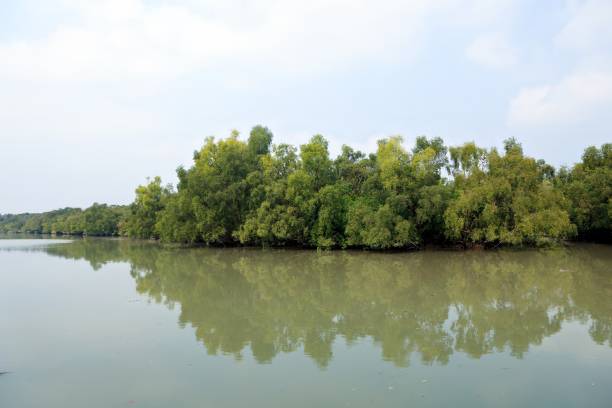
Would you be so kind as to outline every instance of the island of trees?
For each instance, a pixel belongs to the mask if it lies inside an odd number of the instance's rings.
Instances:
[[[515,139],[505,140],[503,151],[479,147],[472,142],[448,148],[440,138],[418,137],[412,149],[405,148],[401,136],[395,136],[380,140],[375,153],[365,154],[344,145],[335,160],[330,157],[327,139],[317,134],[299,148],[286,144],[272,144],[272,133],[265,127],[255,125],[246,141],[240,139],[237,131],[225,139],[207,138],[202,148],[194,153],[191,168],[178,167],[178,186],[164,185],[158,176],[137,188],[134,202],[128,206],[93,205],[85,210],[69,208],[38,214],[0,215],[0,232],[13,232],[108,236],[116,235],[186,244],[273,246],[294,246],[324,248],[410,249],[432,244],[464,247],[531,246],[551,245],[570,239],[596,240],[610,242],[612,234],[612,144],[587,147],[581,161],[570,168],[556,169],[543,161],[528,157]]]

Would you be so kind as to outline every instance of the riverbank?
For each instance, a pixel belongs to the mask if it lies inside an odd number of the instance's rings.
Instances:
[[[145,243],[159,246],[165,248],[233,248],[256,249],[284,249],[304,251],[367,251],[375,253],[395,253],[429,251],[490,251],[500,249],[505,249],[524,250],[569,247],[582,244],[589,244],[612,245],[612,242],[588,240],[570,240],[559,242],[553,242],[549,245],[536,246],[518,245],[492,245],[488,246],[482,245],[473,245],[469,246],[455,245],[441,245],[431,244],[410,248],[375,249],[364,247],[344,247],[318,248],[310,246],[290,245],[245,245],[237,243],[227,244],[186,243],[165,243],[157,239],[140,239],[121,236],[95,236],[60,234],[3,233],[0,233],[0,239],[64,239],[77,240],[90,239],[113,240],[122,240],[137,243]]]

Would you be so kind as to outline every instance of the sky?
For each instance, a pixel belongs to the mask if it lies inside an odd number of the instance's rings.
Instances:
[[[157,174],[172,184],[178,165],[190,166],[193,153],[207,136],[226,137],[236,128],[246,138],[251,127],[259,123],[272,129],[275,143],[303,144],[314,134],[324,134],[334,155],[344,143],[371,153],[380,138],[400,133],[409,149],[418,135],[441,136],[449,146],[472,140],[485,147],[501,147],[503,139],[517,137],[527,154],[558,166],[576,163],[585,147],[612,141],[612,0],[403,0],[198,0],[1,0],[0,9],[0,213],[35,212],[70,206],[85,207],[96,201],[123,205],[132,201],[135,187]]]

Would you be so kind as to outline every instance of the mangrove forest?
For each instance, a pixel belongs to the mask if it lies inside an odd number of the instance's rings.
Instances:
[[[579,163],[557,169],[543,161],[525,155],[520,143],[513,138],[505,140],[503,150],[481,147],[472,142],[447,147],[441,138],[417,137],[412,148],[405,147],[401,136],[393,136],[378,141],[376,152],[367,154],[344,145],[336,159],[329,156],[328,140],[317,134],[299,148],[286,144],[273,144],[271,130],[256,125],[244,141],[236,131],[224,139],[207,138],[201,148],[194,152],[191,168],[177,168],[178,184],[163,184],[159,176],[136,188],[134,202],[128,206],[116,206],[97,203],[86,209],[66,208],[39,214],[0,214],[0,232],[102,236],[124,236],[142,239],[156,239],[169,243],[218,245],[285,246],[323,248],[412,249],[433,245],[465,247],[530,246],[554,245],[571,239],[609,242],[612,235],[612,144],[586,147]]]

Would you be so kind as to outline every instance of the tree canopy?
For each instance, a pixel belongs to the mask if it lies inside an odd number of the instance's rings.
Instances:
[[[43,213],[32,214],[28,213],[12,215],[13,214],[0,215],[0,232],[7,233],[20,233],[43,234],[102,236],[116,236],[120,235],[128,215],[128,207],[94,203],[93,205],[83,210],[79,208],[66,208]]]
[[[429,244],[473,246],[524,245],[548,245],[572,238],[610,239],[612,168],[609,145],[587,148],[582,162],[571,168],[558,171],[548,164],[525,155],[521,145],[514,139],[505,140],[503,152],[478,146],[472,142],[448,148],[440,138],[417,137],[413,149],[406,149],[402,136],[392,136],[379,141],[376,152],[368,155],[344,145],[335,160],[330,157],[327,139],[317,134],[298,148],[284,144],[272,145],[272,132],[261,126],[255,126],[246,142],[241,140],[236,132],[222,140],[207,139],[202,149],[195,153],[192,168],[179,168],[177,192],[166,190],[165,198],[155,201],[162,206],[156,213],[132,211],[127,225],[155,226],[149,235],[167,242],[258,245],[387,249],[416,248]],[[142,190],[137,190],[136,206],[142,201]],[[129,235],[143,237],[129,231]]]
[[[431,244],[469,247],[522,246],[548,245],[571,239],[610,241],[612,234],[612,144],[586,148],[580,163],[557,171],[553,166],[525,155],[520,143],[513,138],[505,141],[503,151],[481,147],[472,142],[449,147],[439,138],[417,137],[411,150],[406,148],[402,136],[392,136],[378,141],[376,152],[367,154],[343,145],[337,158],[330,157],[328,141],[318,133],[298,148],[285,144],[273,144],[273,133],[264,126],[255,126],[244,141],[236,131],[224,139],[206,138],[202,148],[194,152],[192,166],[177,168],[178,183],[176,187],[163,185],[159,176],[137,187],[135,201],[128,207],[95,204],[85,210],[68,208],[41,214],[0,215],[0,231],[95,235],[119,235],[182,244],[292,246],[331,248],[408,249]]]

